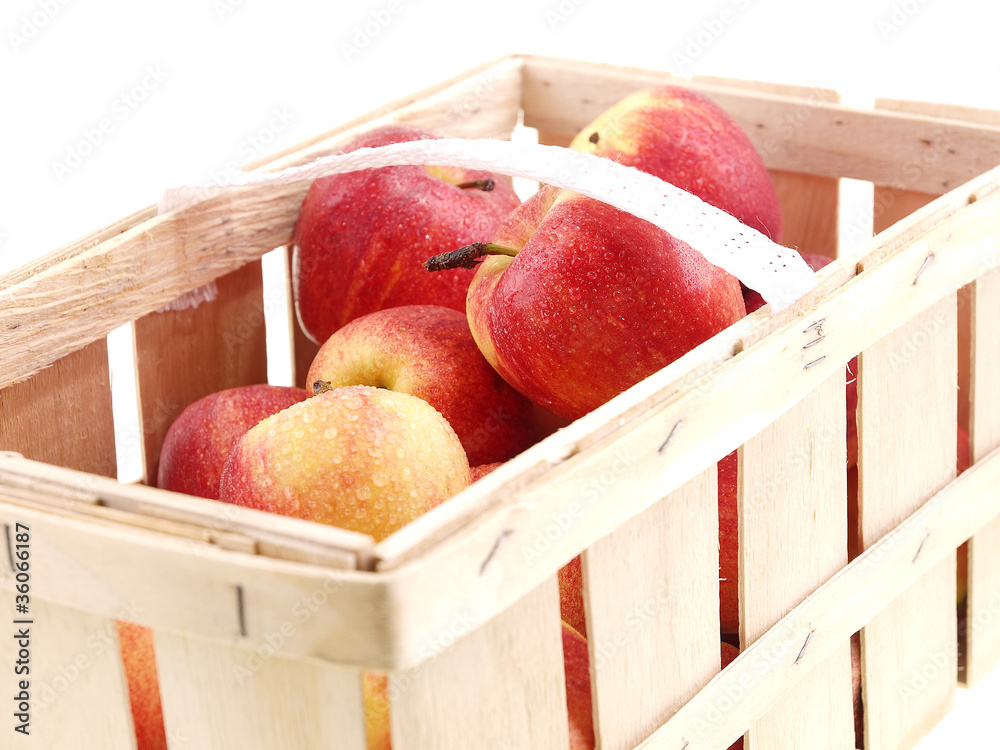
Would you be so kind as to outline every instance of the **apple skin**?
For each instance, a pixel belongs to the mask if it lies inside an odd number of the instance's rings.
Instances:
[[[134,729],[138,750],[167,750],[167,744],[159,690],[152,630],[144,626],[121,620],[115,622],[124,671],[127,684]]]
[[[457,433],[472,466],[508,460],[537,441],[532,403],[506,383],[483,356],[473,337],[464,313],[438,305],[407,305],[373,312],[353,320],[332,334],[319,349],[308,371],[306,384],[309,389],[318,381],[328,382],[332,386],[369,385],[409,394],[425,400],[441,413]]]
[[[583,636],[587,638],[587,629],[583,595],[582,564],[581,557],[578,555],[557,571],[557,581],[559,590],[561,618]]]
[[[370,672],[362,672],[362,691],[366,717],[367,750],[391,750],[391,726],[390,722],[388,690],[388,678],[386,674]]]
[[[471,466],[470,471],[471,477],[471,481],[474,482],[486,476],[504,463],[505,462],[492,462],[489,463]]]
[[[396,166],[328,176],[315,180],[303,201],[293,237],[292,285],[297,316],[304,331],[317,343],[322,343],[337,329],[357,317],[376,310],[407,304],[438,304],[464,312],[466,291],[474,271],[462,268],[430,274],[421,265],[429,257],[474,242],[489,240],[500,223],[520,202],[508,178],[481,171],[442,167]],[[383,125],[357,137],[343,151],[438,137],[424,130],[406,125]],[[488,178],[493,180],[493,189],[461,188],[460,184]]]
[[[434,408],[416,396],[368,386],[352,386],[331,390],[309,398],[267,418],[248,431],[233,448],[225,464],[220,485],[220,500],[369,534],[379,541],[471,484],[468,458],[452,428]]]
[[[591,750],[595,747],[588,645],[586,638],[563,620],[562,624],[562,637],[565,679],[569,722],[570,750]]]
[[[515,257],[492,255],[482,261],[470,286],[466,309],[472,333],[483,354],[507,382],[540,406],[565,419],[577,419],[658,370],[746,315],[738,280],[656,226],[606,204],[568,191],[545,185],[508,217],[491,242],[519,251]]]
[[[581,130],[569,145],[571,149],[608,158],[654,175],[733,215],[745,224],[780,243],[783,225],[782,212],[775,187],[763,162],[743,128],[722,108],[706,96],[681,86],[661,85],[637,91],[618,102]]]
[[[739,605],[738,512],[737,501],[738,483],[738,456],[735,450],[721,459],[717,465],[719,536],[720,590],[720,627],[723,634],[733,635],[739,633]]]
[[[159,488],[217,500],[222,469],[231,448],[244,433],[263,419],[307,398],[309,394],[304,389],[264,384],[255,384],[222,390],[203,397],[187,406],[175,419],[166,433],[160,454],[157,482]]]

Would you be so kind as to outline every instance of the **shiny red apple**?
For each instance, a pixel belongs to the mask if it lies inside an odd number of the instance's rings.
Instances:
[[[486,253],[469,288],[466,311],[478,347],[504,379],[537,404],[563,418],[575,420],[658,370],[746,315],[738,280],[656,226],[606,204],[568,191],[545,185],[508,217],[489,244],[472,247],[464,260]]]
[[[336,330],[358,316],[389,307],[412,304],[436,304],[464,311],[466,291],[473,271],[460,269],[430,275],[420,266],[429,256],[470,243],[487,240],[519,201],[508,178],[486,172],[448,167],[395,166],[328,176],[315,180],[304,199],[293,236],[293,293],[297,315],[304,331],[317,343],[322,343]],[[397,124],[378,127],[359,136],[345,148],[345,152],[395,143],[434,138],[434,134],[412,126]]]
[[[776,190],[765,165],[746,132],[725,110],[705,95],[679,85],[660,85],[637,91],[621,100],[579,131],[569,147],[582,152],[596,154],[654,175],[699,197],[706,202],[731,214],[749,226],[780,242],[783,224],[782,213]]]

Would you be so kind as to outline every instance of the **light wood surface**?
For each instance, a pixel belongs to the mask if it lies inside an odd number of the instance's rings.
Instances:
[[[154,634],[165,726],[171,747],[198,750],[269,750],[280,747],[334,747],[346,750],[363,750],[367,747],[360,671],[356,668],[287,659],[279,653],[284,640],[293,636],[307,610],[294,610],[269,634],[264,644],[253,650],[164,632]]]
[[[26,617],[16,612],[13,596],[5,592],[0,600],[0,614],[5,624],[5,637],[0,640],[0,661],[7,671],[5,696],[9,702],[4,731],[4,747],[54,750],[73,747],[82,750],[100,750],[111,747],[132,750],[136,744],[114,619],[81,610],[63,608],[31,595],[27,617],[30,623],[19,623]],[[20,701],[15,701],[21,679],[27,681],[27,693],[30,697],[28,736],[20,735],[13,730],[21,722],[13,716]],[[25,628],[28,632],[26,652],[22,653],[19,635]],[[25,674],[16,674],[18,659],[29,669]],[[129,612],[129,602],[119,601],[119,613]],[[4,554],[2,568],[5,575],[10,575]]]
[[[170,426],[183,409],[198,399],[224,389],[267,382],[266,339],[261,263],[258,259],[213,281],[215,298],[181,310],[170,306],[137,319],[133,325],[137,398],[143,462],[143,481],[155,485],[163,440]]]
[[[117,476],[117,467],[109,365],[106,340],[101,337],[84,348],[68,355],[34,376],[2,391],[0,398],[0,450],[13,451],[36,460],[78,469],[106,476]]]
[[[739,493],[740,644],[745,647],[760,638],[780,619],[847,564],[847,546],[845,385],[842,374],[833,374],[785,415],[741,447]],[[778,750],[801,747],[854,748],[854,723],[849,642],[844,642],[747,732],[744,746],[750,750]],[[803,345],[823,334],[816,329],[804,334]],[[802,643],[803,656],[810,643]]]
[[[970,436],[972,461],[979,461],[1000,444],[1000,316],[1000,274],[994,271],[973,282],[971,298],[972,318],[972,362]],[[968,598],[966,621],[967,646],[965,680],[971,686],[979,682],[986,673],[1000,661],[1000,516],[986,525],[969,541]]]
[[[719,620],[717,471],[713,466],[588,548],[582,556],[596,734],[600,748],[628,750],[650,735],[720,670]]]
[[[522,748],[568,748],[568,721],[557,586],[554,576],[498,616],[470,633],[470,616],[459,607],[451,611],[449,631],[422,645],[427,659],[416,668],[390,675],[389,690],[393,745],[394,750],[421,750],[432,747],[441,750],[464,750],[471,747]]]
[[[886,534],[956,475],[957,375],[957,296],[953,294],[917,315],[859,355],[858,394],[859,499],[860,544],[864,549]],[[862,679],[865,714],[865,746],[867,750],[904,750],[921,738],[952,707],[957,677],[956,584],[955,553],[951,552],[943,561],[878,614],[861,632]],[[937,529],[928,528],[925,533],[932,536]]]

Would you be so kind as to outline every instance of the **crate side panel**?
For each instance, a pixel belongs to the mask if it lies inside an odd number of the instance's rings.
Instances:
[[[360,670],[337,665],[295,661],[275,652],[297,624],[291,612],[281,628],[270,634],[271,648],[248,649],[182,635],[156,632],[155,639],[165,723],[168,736],[177,739],[176,746],[194,750],[228,748],[263,750],[278,747],[337,747],[346,750],[364,750],[367,746]]]
[[[117,468],[108,353],[106,338],[100,339],[56,361],[52,366],[0,391],[0,449],[18,452],[28,458],[112,477],[117,476]]]
[[[464,750],[469,747],[526,748],[564,748],[569,746],[567,701],[564,675],[557,584],[554,576],[472,633],[463,633],[469,627],[462,612],[454,612],[453,631],[424,647],[433,656],[413,669],[389,675],[389,696],[393,750],[422,750],[431,746],[439,750]]]
[[[216,391],[241,385],[267,382],[266,345],[260,261],[255,261],[216,280],[216,297],[192,307],[154,312],[134,321],[134,339],[138,398],[144,460],[144,480],[151,485],[156,483],[160,450],[166,433],[176,416],[193,401]]]
[[[740,642],[745,648],[847,564],[846,448],[846,410],[844,377],[839,373],[830,377],[778,420],[740,448],[739,498]],[[745,738],[747,748],[763,750],[813,746],[845,749],[854,747],[854,722],[851,689],[850,644],[845,642],[749,730]],[[815,329],[806,336],[823,335]]]
[[[972,361],[970,437],[971,460],[978,462],[1000,445],[1000,342],[1000,273],[994,271],[973,282],[971,298],[972,320]],[[967,646],[965,680],[970,686],[976,684],[1000,659],[1000,535],[1000,517],[988,524],[970,539],[968,547],[968,599],[966,615]]]
[[[582,554],[596,734],[600,748],[630,750],[657,729],[720,670],[719,614],[717,470],[713,466],[595,543]]]
[[[862,548],[868,548],[948,483],[956,474],[957,295],[953,293],[863,351],[859,357],[858,402],[859,472],[859,518]],[[953,705],[957,676],[956,580],[955,553],[949,555],[870,621],[861,633],[865,742],[866,750],[894,750],[912,747]]]
[[[78,610],[63,607],[32,597],[27,615],[16,612],[14,595],[4,592],[0,609],[10,633],[0,641],[0,661],[10,669],[7,696],[13,700],[21,689],[18,682],[26,679],[30,703],[27,746],[55,750],[72,747],[84,750],[99,750],[105,748],[136,748],[136,742],[114,620]],[[21,724],[8,714],[8,725],[4,727],[5,734],[16,737],[12,725]],[[29,671],[20,676],[14,672],[20,659]],[[17,634],[27,631],[23,649]],[[12,711],[17,711],[17,703],[11,700]]]

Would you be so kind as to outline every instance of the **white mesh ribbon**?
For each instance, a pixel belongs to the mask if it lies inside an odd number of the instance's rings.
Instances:
[[[297,182],[332,174],[389,166],[412,165],[465,167],[521,177],[565,188],[604,202],[654,224],[701,252],[710,262],[730,272],[750,288],[758,291],[774,312],[784,308],[816,286],[813,272],[796,251],[782,246],[723,211],[709,205],[696,196],[651,175],[598,156],[585,154],[561,147],[486,139],[456,139],[440,138],[393,144],[324,157],[306,165],[269,173],[236,173],[229,186],[187,186],[165,190],[160,199],[159,212],[164,213],[233,187]]]

